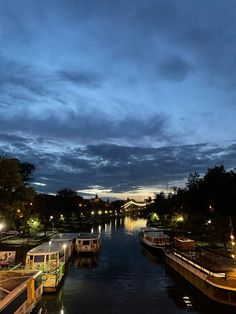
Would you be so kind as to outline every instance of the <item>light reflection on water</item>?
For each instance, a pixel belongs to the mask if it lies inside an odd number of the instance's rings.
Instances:
[[[209,301],[190,287],[165,265],[164,260],[153,255],[144,249],[139,243],[138,230],[141,227],[146,225],[146,220],[127,217],[124,219],[117,219],[93,228],[95,233],[101,230],[102,247],[100,254],[94,257],[75,257],[71,260],[68,271],[63,284],[57,294],[46,295],[42,298],[48,313],[62,314],[83,314],[130,313],[154,314],[159,313],[206,313],[213,312],[217,313],[219,306],[211,305]],[[228,309],[221,307],[221,313],[230,313]]]

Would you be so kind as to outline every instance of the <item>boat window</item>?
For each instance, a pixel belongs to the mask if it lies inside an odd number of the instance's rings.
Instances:
[[[56,260],[57,258],[57,254],[51,254],[51,260]]]
[[[89,245],[90,243],[90,241],[88,240],[84,240],[83,243],[83,245]]]
[[[50,261],[49,260],[49,255],[46,255],[46,262]]]
[[[27,289],[26,289],[19,295],[3,310],[5,314],[11,314],[16,312],[27,299]]]
[[[34,262],[37,263],[44,262],[44,255],[35,255],[34,258]]]
[[[32,255],[31,254],[29,258],[31,262],[32,261],[33,261],[34,256]]]
[[[93,244],[97,244],[97,240],[93,240]]]
[[[35,255],[34,258],[34,262],[44,262],[44,255]]]
[[[78,243],[81,244],[81,242],[82,241],[78,240]]]

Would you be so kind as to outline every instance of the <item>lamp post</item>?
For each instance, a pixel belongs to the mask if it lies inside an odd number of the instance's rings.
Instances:
[[[52,231],[54,231],[54,225],[53,218],[54,218],[51,214],[49,221],[52,221]]]

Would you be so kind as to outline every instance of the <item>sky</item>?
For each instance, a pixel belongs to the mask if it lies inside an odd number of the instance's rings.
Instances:
[[[236,0],[177,0],[85,0],[0,0],[0,153],[34,164],[36,169],[32,183],[39,192],[53,193],[64,188],[70,188],[87,197],[97,194],[102,197],[115,198],[131,197],[140,200],[172,186],[184,186],[189,173],[196,172],[203,174],[210,168],[223,164],[226,169],[234,169],[236,165],[236,12]]]

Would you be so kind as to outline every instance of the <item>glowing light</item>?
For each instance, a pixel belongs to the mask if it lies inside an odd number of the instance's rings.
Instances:
[[[91,215],[94,215],[94,211],[91,211]]]
[[[233,241],[234,239],[234,235],[230,235],[230,237]]]
[[[37,186],[46,186],[46,184],[45,183],[37,182],[35,182],[31,183]]]
[[[1,223],[0,226],[0,231],[4,228],[4,224]]]
[[[183,222],[184,221],[184,217],[181,215],[180,215],[176,217],[176,222]]]
[[[102,213],[102,211],[98,211],[98,214],[101,215]]]
[[[235,258],[235,254],[232,254],[231,257],[234,258]]]

